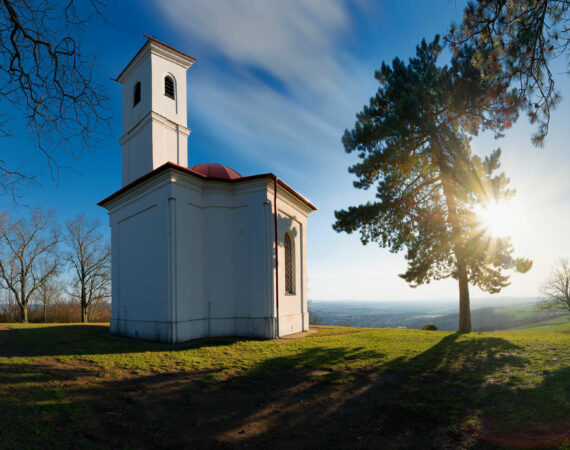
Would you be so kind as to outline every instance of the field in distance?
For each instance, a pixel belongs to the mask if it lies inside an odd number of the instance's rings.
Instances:
[[[570,332],[570,315],[566,314],[560,316],[553,319],[538,322],[534,323],[530,326],[525,326],[512,328],[511,330],[516,331],[563,331]]]
[[[212,338],[181,345],[163,345],[108,336],[108,325],[34,325],[4,324],[0,329],[0,435],[3,448],[205,448],[246,447],[311,448],[319,446],[335,448],[482,448],[498,446],[567,446],[570,442],[570,332],[553,330],[459,334],[454,332],[336,327],[320,327],[302,337],[264,341],[240,338]]]
[[[456,331],[458,326],[458,301],[435,301],[418,302],[365,302],[345,301],[341,302],[325,301],[309,301],[309,308],[311,323],[322,325],[335,325],[359,327],[420,329],[427,324],[434,324],[439,330]],[[546,321],[554,319],[570,320],[570,313],[566,311],[537,311],[535,298],[499,298],[495,299],[473,299],[471,311],[473,331],[494,331],[527,328],[537,326]]]

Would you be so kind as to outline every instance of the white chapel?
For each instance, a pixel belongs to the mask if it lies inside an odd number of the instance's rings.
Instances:
[[[147,35],[148,40],[117,78],[123,90],[122,139],[122,188],[98,204],[108,210],[112,236],[112,308],[111,333],[170,343],[175,343],[208,336],[246,336],[273,338],[308,330],[306,246],[307,217],[316,207],[272,173],[244,176],[229,167],[211,163],[188,166],[188,142],[186,73],[195,59]]]

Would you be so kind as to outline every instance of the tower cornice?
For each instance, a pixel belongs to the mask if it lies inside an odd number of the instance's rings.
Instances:
[[[151,111],[146,115],[132,128],[119,139],[119,142],[122,146],[126,141],[127,139],[131,138],[141,131],[147,123],[152,121],[160,123],[166,127],[174,131],[178,132],[187,137],[190,135],[191,131],[190,129],[167,118],[153,111]]]
[[[158,55],[180,66],[186,70],[191,67],[196,60],[197,59],[180,51],[152,37],[145,34],[144,36],[148,38],[147,42],[146,42],[118,76],[115,80],[116,81],[122,84],[138,67],[145,59],[150,54]]]

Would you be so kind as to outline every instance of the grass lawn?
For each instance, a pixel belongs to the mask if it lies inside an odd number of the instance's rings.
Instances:
[[[511,329],[514,331],[565,331],[570,332],[570,315],[559,317],[541,322],[535,323],[529,326],[523,327],[518,327]]]
[[[529,332],[459,333],[411,330],[323,327],[301,339],[264,341],[235,338],[205,339],[187,345],[169,346],[107,336],[107,325],[35,325],[3,324],[0,341],[0,448],[209,448],[213,447],[336,448],[492,448],[496,446],[570,447],[570,328]]]

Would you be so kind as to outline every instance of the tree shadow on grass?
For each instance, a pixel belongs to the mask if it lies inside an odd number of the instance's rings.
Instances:
[[[568,441],[567,428],[559,428],[570,415],[570,375],[568,367],[547,373],[539,386],[520,389],[520,384],[510,382],[508,375],[524,369],[528,363],[523,349],[502,338],[461,335],[456,333],[444,337],[429,349],[413,357],[388,360],[386,355],[360,346],[346,347],[300,347],[295,354],[267,359],[241,374],[224,378],[221,370],[101,377],[92,382],[70,384],[66,390],[64,409],[72,405],[83,408],[82,417],[88,418],[88,425],[64,412],[61,416],[77,427],[76,444],[109,447],[172,448],[315,448],[482,448],[515,443],[522,445],[530,441],[512,440],[523,431],[529,436],[538,436],[530,445],[559,444]],[[50,369],[49,374],[54,380],[65,380],[71,369],[63,365]],[[13,408],[0,396],[0,411]],[[21,398],[32,395],[23,383],[20,389]],[[558,411],[549,416],[545,405],[551,405]],[[57,439],[49,427],[42,430]],[[59,401],[56,393],[49,394],[55,403]],[[359,369],[347,369],[347,361]],[[370,367],[370,361],[378,361],[376,367]],[[539,436],[536,428],[543,427]]]
[[[564,367],[554,371],[547,371],[541,383],[536,386],[514,389],[506,389],[500,386],[491,386],[484,402],[488,402],[495,398],[494,408],[489,408],[482,421],[481,437],[486,441],[500,447],[551,448],[570,444],[570,367]]]

